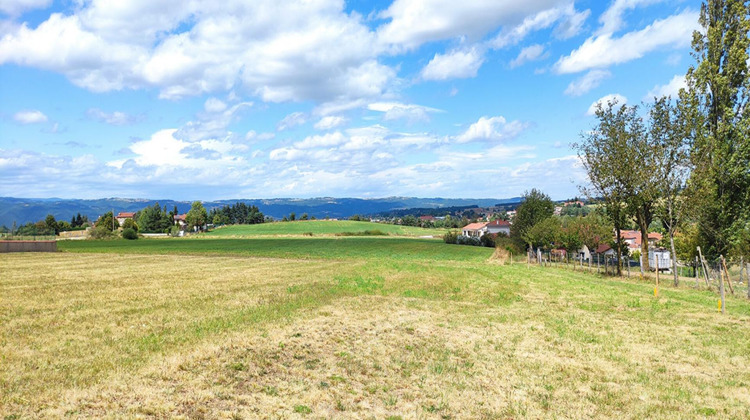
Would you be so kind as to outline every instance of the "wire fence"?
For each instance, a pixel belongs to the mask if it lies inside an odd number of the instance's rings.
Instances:
[[[697,258],[692,262],[677,261],[676,266],[677,280],[680,285],[688,285],[695,288],[703,288],[718,291],[723,283],[729,293],[736,295],[746,295],[750,300],[750,289],[747,285],[750,281],[750,259],[741,258],[728,260],[719,258],[709,261]],[[591,253],[589,258],[585,258],[582,254],[576,255],[570,255],[556,250],[548,251],[530,251],[527,255],[527,262],[545,267],[552,267],[598,274],[608,276],[618,276],[618,257],[613,254]],[[628,256],[622,256],[620,275],[624,277],[645,279],[653,281],[658,277],[662,283],[675,281],[671,258],[666,258],[656,253],[649,260],[649,268],[647,272],[639,259],[634,259]]]

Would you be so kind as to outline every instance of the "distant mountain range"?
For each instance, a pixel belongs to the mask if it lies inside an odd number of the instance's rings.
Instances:
[[[476,206],[487,207],[520,203],[520,197],[504,199],[459,199],[437,198],[394,197],[371,199],[322,197],[305,199],[284,198],[266,199],[237,199],[202,202],[207,210],[240,202],[256,206],[266,215],[279,219],[294,212],[299,216],[304,213],[317,218],[346,218],[353,215],[374,215],[396,210],[416,208],[432,209],[447,207]],[[49,198],[45,199],[0,197],[0,224],[9,227],[15,222],[20,225],[41,220],[51,213],[57,220],[69,220],[79,212],[93,221],[100,215],[108,211],[121,212],[134,212],[157,203],[171,211],[176,205],[179,212],[184,213],[190,209],[191,202],[187,201],[115,198],[95,199],[90,200]]]

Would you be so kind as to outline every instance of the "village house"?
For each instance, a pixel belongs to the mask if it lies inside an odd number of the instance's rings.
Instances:
[[[500,220],[496,220],[486,224],[487,233],[494,234],[504,234],[508,236],[510,235],[510,224],[508,221]]]
[[[640,231],[630,230],[621,231],[621,236],[623,240],[628,246],[630,253],[636,250],[640,250],[642,243],[642,236]],[[648,243],[649,247],[655,247],[657,242],[662,239],[662,235],[656,232],[648,233]]]
[[[174,224],[178,226],[182,230],[184,230],[187,226],[186,218],[186,214],[176,214],[178,215],[174,215]]]
[[[424,216],[419,216],[419,220],[423,222],[433,222],[436,220],[435,217],[434,217],[430,215],[422,215]]]
[[[117,222],[118,221],[119,225],[121,225],[128,219],[135,219],[135,212],[119,212],[116,217]]]
[[[479,238],[485,234],[489,232],[487,228],[488,223],[472,223],[463,227],[462,232],[463,236]]]

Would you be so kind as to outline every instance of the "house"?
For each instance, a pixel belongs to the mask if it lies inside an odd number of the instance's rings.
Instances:
[[[557,216],[560,216],[562,212],[563,207],[561,206],[555,206],[554,209],[553,214]]]
[[[565,202],[564,205],[565,207],[573,205],[574,206],[580,207],[584,207],[584,203],[581,201],[568,201],[570,202]]]
[[[579,248],[578,254],[579,258],[584,260],[587,261],[591,259],[591,252],[589,248],[585,245],[584,244],[580,250]]]
[[[419,216],[419,220],[423,222],[433,222],[436,220],[435,217],[429,215]]]
[[[630,252],[636,251],[641,249],[642,241],[642,236],[640,231],[630,230],[621,231],[621,236],[623,240],[628,246]],[[649,247],[656,246],[656,243],[662,239],[662,235],[656,232],[648,233],[648,241]]]
[[[488,223],[472,223],[462,228],[462,233],[464,236],[473,237],[479,238],[489,231],[487,228]]]
[[[512,220],[516,215],[516,210],[510,210],[512,211],[507,211],[506,213],[508,220]]]
[[[486,224],[487,233],[496,234],[501,234],[510,235],[510,224],[508,221],[500,220],[496,220]]]
[[[597,247],[596,252],[598,254],[603,254],[606,256],[614,257],[616,253],[615,252],[615,251],[610,245],[605,243],[606,244],[601,244]]]
[[[186,214],[176,214],[178,215],[174,215],[174,224],[178,226],[182,230],[184,230],[187,226],[186,218]]]
[[[135,219],[135,212],[119,212],[116,217],[117,221],[121,225],[128,219]]]

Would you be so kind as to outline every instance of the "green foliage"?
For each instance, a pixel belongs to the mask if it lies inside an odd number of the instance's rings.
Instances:
[[[553,215],[554,211],[554,203],[549,196],[536,189],[530,191],[526,191],[522,197],[523,202],[519,205],[511,227],[511,237],[520,239],[528,244],[532,243],[527,236],[528,231],[535,225],[541,221]]]
[[[119,228],[119,223],[116,219],[111,211],[106,213],[99,218],[96,223],[96,227],[106,229],[111,232]]]
[[[580,245],[578,246],[586,245],[592,252],[597,249],[599,245],[610,242],[612,238],[612,227],[605,218],[597,214],[593,213],[586,217],[579,217],[568,219],[565,225],[565,229],[568,235],[572,235],[576,237]],[[570,247],[566,247],[570,251],[574,249]]]
[[[136,231],[132,228],[124,228],[121,234],[122,238],[129,240],[134,240],[138,239],[138,235]]]
[[[114,237],[114,232],[105,225],[98,225],[90,231],[89,237],[92,239],[108,239]]]
[[[49,214],[48,214],[45,219],[45,223],[48,231],[50,232],[54,232],[55,235],[59,234],[60,230],[59,226],[53,215]]]
[[[493,248],[495,247],[495,240],[494,235],[489,234],[485,234],[480,237],[480,242],[481,246]]]
[[[547,217],[530,228],[524,236],[526,242],[535,248],[541,248],[547,250],[560,246],[562,234],[562,226],[559,218],[555,217]]]
[[[238,202],[233,205],[226,205],[220,208],[213,208],[208,214],[208,220],[215,225],[240,224],[257,224],[265,222],[265,217],[256,205],[248,205],[242,202]]]
[[[201,201],[196,201],[192,203],[191,208],[186,215],[186,221],[189,227],[192,229],[196,227],[199,229],[203,229],[208,220],[208,215],[206,210],[203,205]]]
[[[730,252],[740,240],[750,220],[750,173],[750,113],[750,73],[748,69],[748,56],[750,49],[750,5],[742,1],[710,0],[701,7],[699,22],[702,30],[694,32],[692,46],[697,65],[689,69],[686,78],[689,89],[689,98],[699,117],[699,121],[691,152],[691,158],[695,168],[690,178],[692,203],[698,226],[703,252],[710,258]]]
[[[138,232],[139,228],[135,220],[128,218],[123,223],[121,227],[124,229],[131,229],[135,231],[136,232]]]
[[[366,230],[357,232],[353,232],[349,231],[336,233],[335,236],[385,236],[389,235],[381,230],[375,229],[373,230]],[[313,235],[309,232],[311,237]]]
[[[455,231],[449,231],[444,234],[442,240],[443,238],[444,243],[449,244],[456,244],[459,234],[459,232]]]
[[[149,206],[141,210],[137,215],[137,226],[139,231],[143,233],[162,233],[167,231],[173,224],[173,214],[167,211],[166,206],[162,209],[158,202],[151,206]]]

